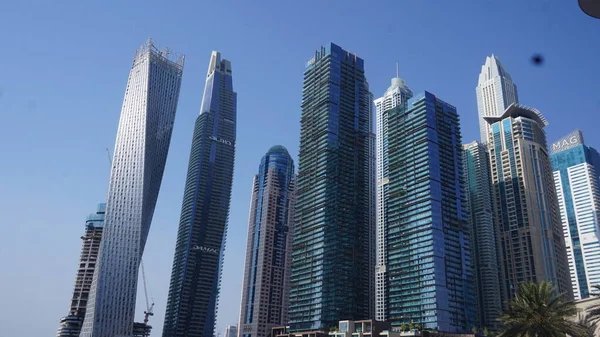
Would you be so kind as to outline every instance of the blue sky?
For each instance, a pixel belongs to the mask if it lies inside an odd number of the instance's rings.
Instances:
[[[169,157],[144,257],[150,291],[156,301],[153,336],[160,336],[194,121],[199,111],[205,76],[211,50],[220,50],[232,63],[235,89],[238,94],[238,125],[236,162],[217,331],[222,334],[225,325],[238,320],[248,211],[252,180],[262,155],[274,144],[285,145],[295,159],[298,152],[302,75],[304,66],[318,47],[332,41],[365,59],[366,74],[376,98],[385,91],[399,61],[400,74],[415,93],[427,89],[458,108],[465,143],[478,137],[475,91],[479,70],[488,54],[497,54],[518,86],[521,103],[538,108],[551,123],[547,130],[550,141],[580,127],[584,131],[588,145],[600,147],[600,133],[596,132],[600,114],[600,34],[600,21],[584,15],[575,1],[486,1],[392,1],[197,1],[180,2],[152,1],[5,1],[0,12],[0,301],[0,325],[5,336],[32,336],[53,335],[60,319],[68,310],[86,216],[105,198],[110,169],[105,148],[113,148],[126,81],[135,49],[149,37],[186,56],[183,82]],[[533,66],[529,60],[534,53],[544,54],[544,66]],[[143,297],[139,292],[136,319],[142,319]]]

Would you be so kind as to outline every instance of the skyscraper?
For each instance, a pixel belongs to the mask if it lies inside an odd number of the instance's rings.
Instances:
[[[122,108],[112,163],[107,200],[104,230],[81,337],[107,337],[128,336],[132,334],[139,266],[149,231],[161,183],[171,138],[183,71],[184,56],[178,57],[165,48],[161,48],[150,39],[136,51],[130,72]]]
[[[227,325],[225,331],[224,337],[237,337],[237,326],[235,325]]]
[[[388,112],[388,199],[384,201],[388,215],[384,227],[387,274],[387,306],[388,319],[394,328],[411,323],[446,332],[466,332],[475,326],[475,299],[473,288],[472,254],[463,173],[461,134],[457,109],[428,92],[424,92]]]
[[[471,241],[477,302],[478,326],[483,327],[496,331],[500,328],[498,320],[502,308],[502,299],[498,253],[498,238],[497,227],[494,220],[494,215],[490,172],[489,157],[486,147],[478,141],[463,145],[464,154],[463,163],[467,199],[469,207],[469,221],[472,230]]]
[[[377,163],[376,175],[377,197],[376,199],[377,211],[376,221],[377,225],[377,252],[375,307],[375,319],[379,321],[386,321],[387,319],[386,271],[385,230],[385,225],[387,214],[384,201],[388,199],[389,195],[389,191],[388,187],[389,179],[388,175],[389,171],[388,153],[389,149],[388,138],[388,117],[387,112],[399,105],[404,104],[413,96],[412,91],[408,88],[403,79],[397,76],[391,80],[391,85],[386,91],[383,96],[373,101],[376,107],[377,143],[376,157]]]
[[[572,291],[559,208],[554,184],[551,163],[547,150],[546,135],[543,128],[549,124],[538,110],[513,103],[501,116],[484,118],[490,125],[488,149],[490,156],[492,184],[494,193],[496,220],[499,227],[499,238],[501,251],[504,294],[509,299],[513,297],[519,283],[530,282],[550,281],[562,292],[567,293],[567,298],[572,298]]]
[[[375,230],[371,216],[373,207],[369,204],[372,200],[372,157],[370,153],[372,103],[364,73],[364,60],[334,44],[330,44],[316,51],[314,56],[307,64],[304,75],[299,162],[295,224],[291,270],[291,283],[289,319],[290,329],[294,331],[329,327],[344,319],[356,320],[368,317],[373,311],[371,304],[374,296]]]
[[[88,215],[85,225],[85,234],[81,238],[83,241],[75,283],[74,290],[68,315],[60,320],[61,326],[57,332],[57,337],[78,337],[80,333],[85,314],[95,268],[96,264],[103,231],[106,204],[102,203],[98,205],[96,213]]]
[[[483,119],[486,117],[496,117],[501,116],[509,105],[519,102],[518,97],[516,84],[514,84],[509,74],[496,56],[492,54],[491,56],[487,57],[485,63],[482,67],[479,76],[478,84],[476,88],[477,101],[481,141],[484,145],[488,142],[489,128],[488,123]]]
[[[282,146],[273,146],[262,159],[259,168],[258,174],[254,176],[248,228],[248,232],[240,314],[240,337],[268,337],[273,327],[287,324],[288,314],[290,279],[291,245],[294,216],[294,162],[286,149]]]
[[[187,176],[183,199],[163,331],[163,337],[180,337],[213,336],[218,305],[218,298],[229,211],[233,175],[236,134],[236,108],[237,96],[233,89],[231,62],[222,58],[219,52],[213,51],[210,59],[200,113],[195,122]]]
[[[575,300],[588,298],[593,290],[592,286],[600,284],[600,225],[598,221],[598,214],[600,210],[600,154],[593,148],[585,145],[582,131],[576,130],[552,144],[552,150],[551,159],[554,172],[554,180],[558,198],[570,272],[570,276]]]

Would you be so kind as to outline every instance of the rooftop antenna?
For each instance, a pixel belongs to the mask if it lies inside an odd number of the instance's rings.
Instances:
[[[398,62],[396,62],[396,76],[398,79],[399,75],[398,66]]]

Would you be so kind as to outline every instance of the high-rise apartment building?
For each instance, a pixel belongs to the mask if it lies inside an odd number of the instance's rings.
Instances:
[[[496,56],[492,54],[491,56],[487,57],[484,65],[482,66],[476,90],[481,142],[485,144],[488,142],[489,130],[489,124],[483,119],[486,117],[497,117],[502,115],[508,106],[519,102],[518,98],[517,87],[513,82],[509,74]]]
[[[139,266],[149,231],[161,183],[168,152],[178,100],[184,64],[183,56],[178,57],[166,48],[162,49],[153,41],[149,40],[136,51],[130,72],[122,108],[112,163],[107,200],[104,230],[81,337],[113,337],[128,336],[132,335]]]
[[[237,325],[227,325],[225,329],[225,332],[224,337],[237,337],[238,332]]]
[[[81,238],[83,242],[77,272],[74,289],[69,312],[67,316],[63,317],[60,321],[61,325],[57,332],[57,337],[78,337],[80,333],[85,314],[94,272],[96,265],[103,230],[106,204],[102,203],[98,205],[96,212],[88,216],[85,225],[85,233]]]
[[[552,144],[551,155],[555,186],[557,191],[568,260],[569,264],[571,282],[575,300],[588,298],[593,290],[592,286],[600,284],[600,227],[598,216],[600,209],[600,155],[596,149],[585,145],[582,131],[576,130]]]
[[[499,264],[497,227],[494,220],[494,216],[489,157],[486,147],[481,143],[477,141],[463,145],[463,166],[467,199],[469,208],[469,222],[471,226],[471,242],[477,303],[478,326],[497,331],[500,327],[498,319],[502,310],[502,299]]]
[[[233,175],[236,134],[236,108],[237,96],[233,89],[231,62],[222,58],[219,52],[213,51],[210,59],[200,113],[196,120],[194,130],[174,258],[163,332],[163,337],[180,337],[213,336],[218,303],[223,257],[225,245]]]
[[[388,198],[384,202],[387,213],[387,220],[384,227],[387,274],[387,317],[394,328],[411,323],[446,332],[466,332],[475,326],[475,299],[473,288],[472,256],[463,172],[461,134],[457,109],[428,92],[424,92],[388,112]]]
[[[389,128],[387,112],[396,107],[407,102],[413,95],[412,91],[408,88],[403,79],[397,77],[391,79],[391,85],[386,91],[383,96],[374,101],[376,109],[377,141],[376,158],[377,162],[376,177],[377,195],[376,199],[377,211],[376,220],[377,236],[377,262],[375,276],[375,319],[379,321],[386,321],[387,317],[386,272],[385,227],[387,212],[384,201],[388,199],[389,195],[388,182],[389,165],[388,156],[389,147],[388,140],[388,132]]]
[[[555,189],[550,158],[547,149],[546,135],[544,129],[549,124],[538,110],[513,103],[502,115],[495,117],[485,117],[490,129],[488,148],[490,156],[491,176],[494,196],[496,219],[499,229],[499,239],[501,248],[503,293],[510,299],[514,294],[519,283],[530,282],[551,281],[561,292],[565,292],[568,299],[572,297],[572,291],[564,239],[557,196]]]
[[[268,337],[273,327],[287,324],[288,318],[290,279],[291,245],[294,217],[294,162],[286,149],[282,146],[273,146],[262,159],[259,168],[258,174],[254,177],[249,215],[248,232],[239,325],[241,337]]]
[[[290,329],[295,331],[323,328],[336,325],[339,320],[349,319],[354,320],[363,319],[372,314],[371,304],[374,296],[375,234],[372,201],[372,161],[371,150],[372,102],[364,72],[364,60],[334,44],[329,44],[316,51],[314,57],[307,63],[304,75],[299,162],[296,190],[297,191],[295,224],[291,270],[291,282],[289,320]]]

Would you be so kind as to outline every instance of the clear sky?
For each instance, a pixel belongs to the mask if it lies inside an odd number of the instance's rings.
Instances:
[[[600,21],[582,14],[575,0],[492,1],[488,0],[434,1],[184,1],[5,1],[0,8],[0,256],[0,336],[53,336],[60,318],[68,312],[86,216],[105,200],[109,171],[106,148],[113,149],[126,82],[135,49],[149,37],[187,56],[177,115],[165,174],[144,256],[149,289],[156,302],[153,337],[161,334],[194,121],[198,113],[211,50],[218,50],[233,63],[234,88],[238,94],[238,127],[235,172],[218,319],[218,333],[238,320],[249,202],[253,175],[257,172],[260,159],[273,144],[285,145],[297,162],[303,66],[320,46],[332,41],[365,59],[366,74],[375,97],[381,96],[395,73],[395,62],[399,62],[400,74],[415,93],[426,89],[459,109],[465,143],[478,137],[475,85],[486,56],[495,52],[517,83],[521,103],[538,108],[551,123],[547,130],[550,141],[581,127],[589,144],[600,148],[600,134],[597,130],[600,119]],[[542,53],[546,63],[536,67],[529,61],[534,53]],[[139,286],[136,319],[142,320],[143,296]]]

